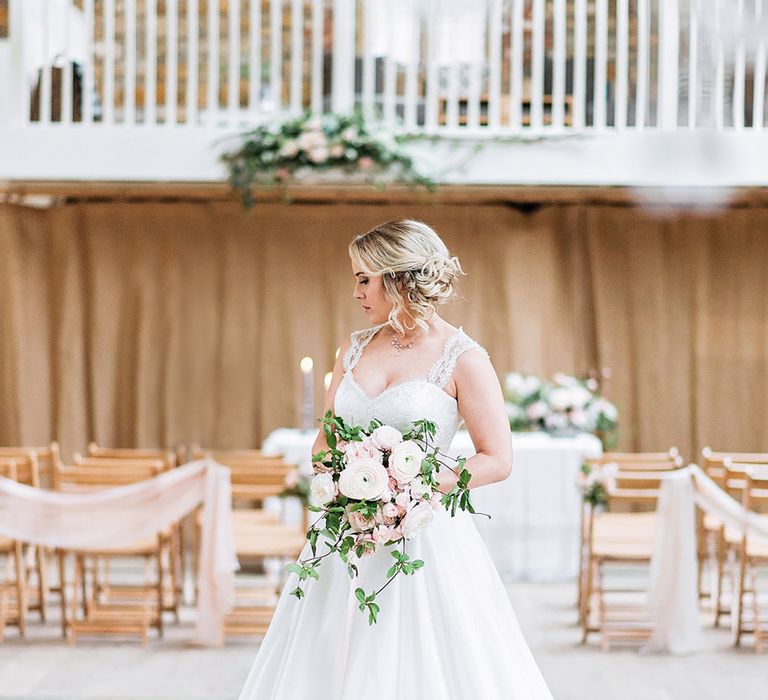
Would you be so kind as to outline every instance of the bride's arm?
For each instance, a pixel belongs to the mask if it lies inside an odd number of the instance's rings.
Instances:
[[[509,476],[512,466],[512,449],[510,428],[501,387],[494,368],[487,356],[476,349],[469,349],[458,358],[453,377],[456,386],[459,412],[463,418],[477,453],[467,460],[465,466],[472,475],[470,488],[504,480]],[[443,469],[438,478],[440,491],[447,493],[455,486],[457,479],[453,472]]]
[[[341,346],[333,368],[332,379],[327,390],[322,411],[322,417],[329,410],[333,410],[334,399],[337,388],[343,377],[344,372],[343,361],[344,356],[350,345],[351,341],[348,336]],[[312,448],[312,455],[316,454],[320,451],[328,449],[323,427],[321,426]]]

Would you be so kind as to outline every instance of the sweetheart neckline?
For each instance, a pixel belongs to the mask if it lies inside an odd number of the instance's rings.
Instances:
[[[348,377],[351,383],[363,397],[370,401],[376,401],[390,391],[400,387],[412,384],[418,384],[422,383],[435,388],[444,396],[456,404],[458,404],[457,398],[452,396],[432,382],[430,382],[425,379],[416,379],[408,380],[391,385],[383,389],[379,394],[372,396],[368,395],[362,387],[358,383],[354,377],[351,370],[347,370],[343,377]]]

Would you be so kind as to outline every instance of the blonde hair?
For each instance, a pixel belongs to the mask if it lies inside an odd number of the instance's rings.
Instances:
[[[389,324],[401,333],[420,327],[428,334],[429,328],[427,322],[436,312],[437,306],[445,303],[456,295],[456,283],[460,275],[465,275],[456,256],[450,256],[448,249],[434,230],[423,222],[406,219],[398,219],[383,223],[354,238],[349,245],[350,259],[366,274],[374,276],[381,275],[386,298],[394,304],[389,314]],[[414,321],[413,325],[407,324],[406,317]]]

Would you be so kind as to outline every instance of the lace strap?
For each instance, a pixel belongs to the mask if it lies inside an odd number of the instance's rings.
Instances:
[[[461,354],[470,349],[475,348],[481,351],[487,358],[489,356],[486,350],[464,332],[461,326],[458,331],[447,339],[443,351],[442,356],[429,372],[428,381],[435,384],[440,388],[444,388],[453,375],[457,361]]]
[[[381,324],[377,326],[352,332],[350,345],[343,358],[343,366],[346,371],[351,371],[356,365],[362,355],[364,349],[376,333],[385,324]]]

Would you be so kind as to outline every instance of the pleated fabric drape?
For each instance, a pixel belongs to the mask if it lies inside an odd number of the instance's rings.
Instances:
[[[323,374],[332,368],[336,349],[346,334],[368,324],[352,297],[353,280],[346,247],[353,235],[385,220],[406,215],[433,224],[468,275],[460,282],[460,299],[442,308],[442,314],[486,347],[499,374],[512,370],[550,374],[608,367],[613,371],[604,391],[621,409],[620,448],[662,450],[675,443],[690,458],[705,444],[743,452],[768,449],[768,281],[768,208],[746,207],[713,214],[678,214],[661,218],[637,207],[603,204],[531,206],[261,203],[247,215],[233,202],[134,202],[78,202],[43,210],[0,204],[0,444],[36,444],[59,438],[66,456],[92,439],[109,446],[146,446],[194,441],[217,446],[257,446],[274,427],[299,424],[301,403],[300,358],[310,355],[315,363],[316,417],[322,409]]]

